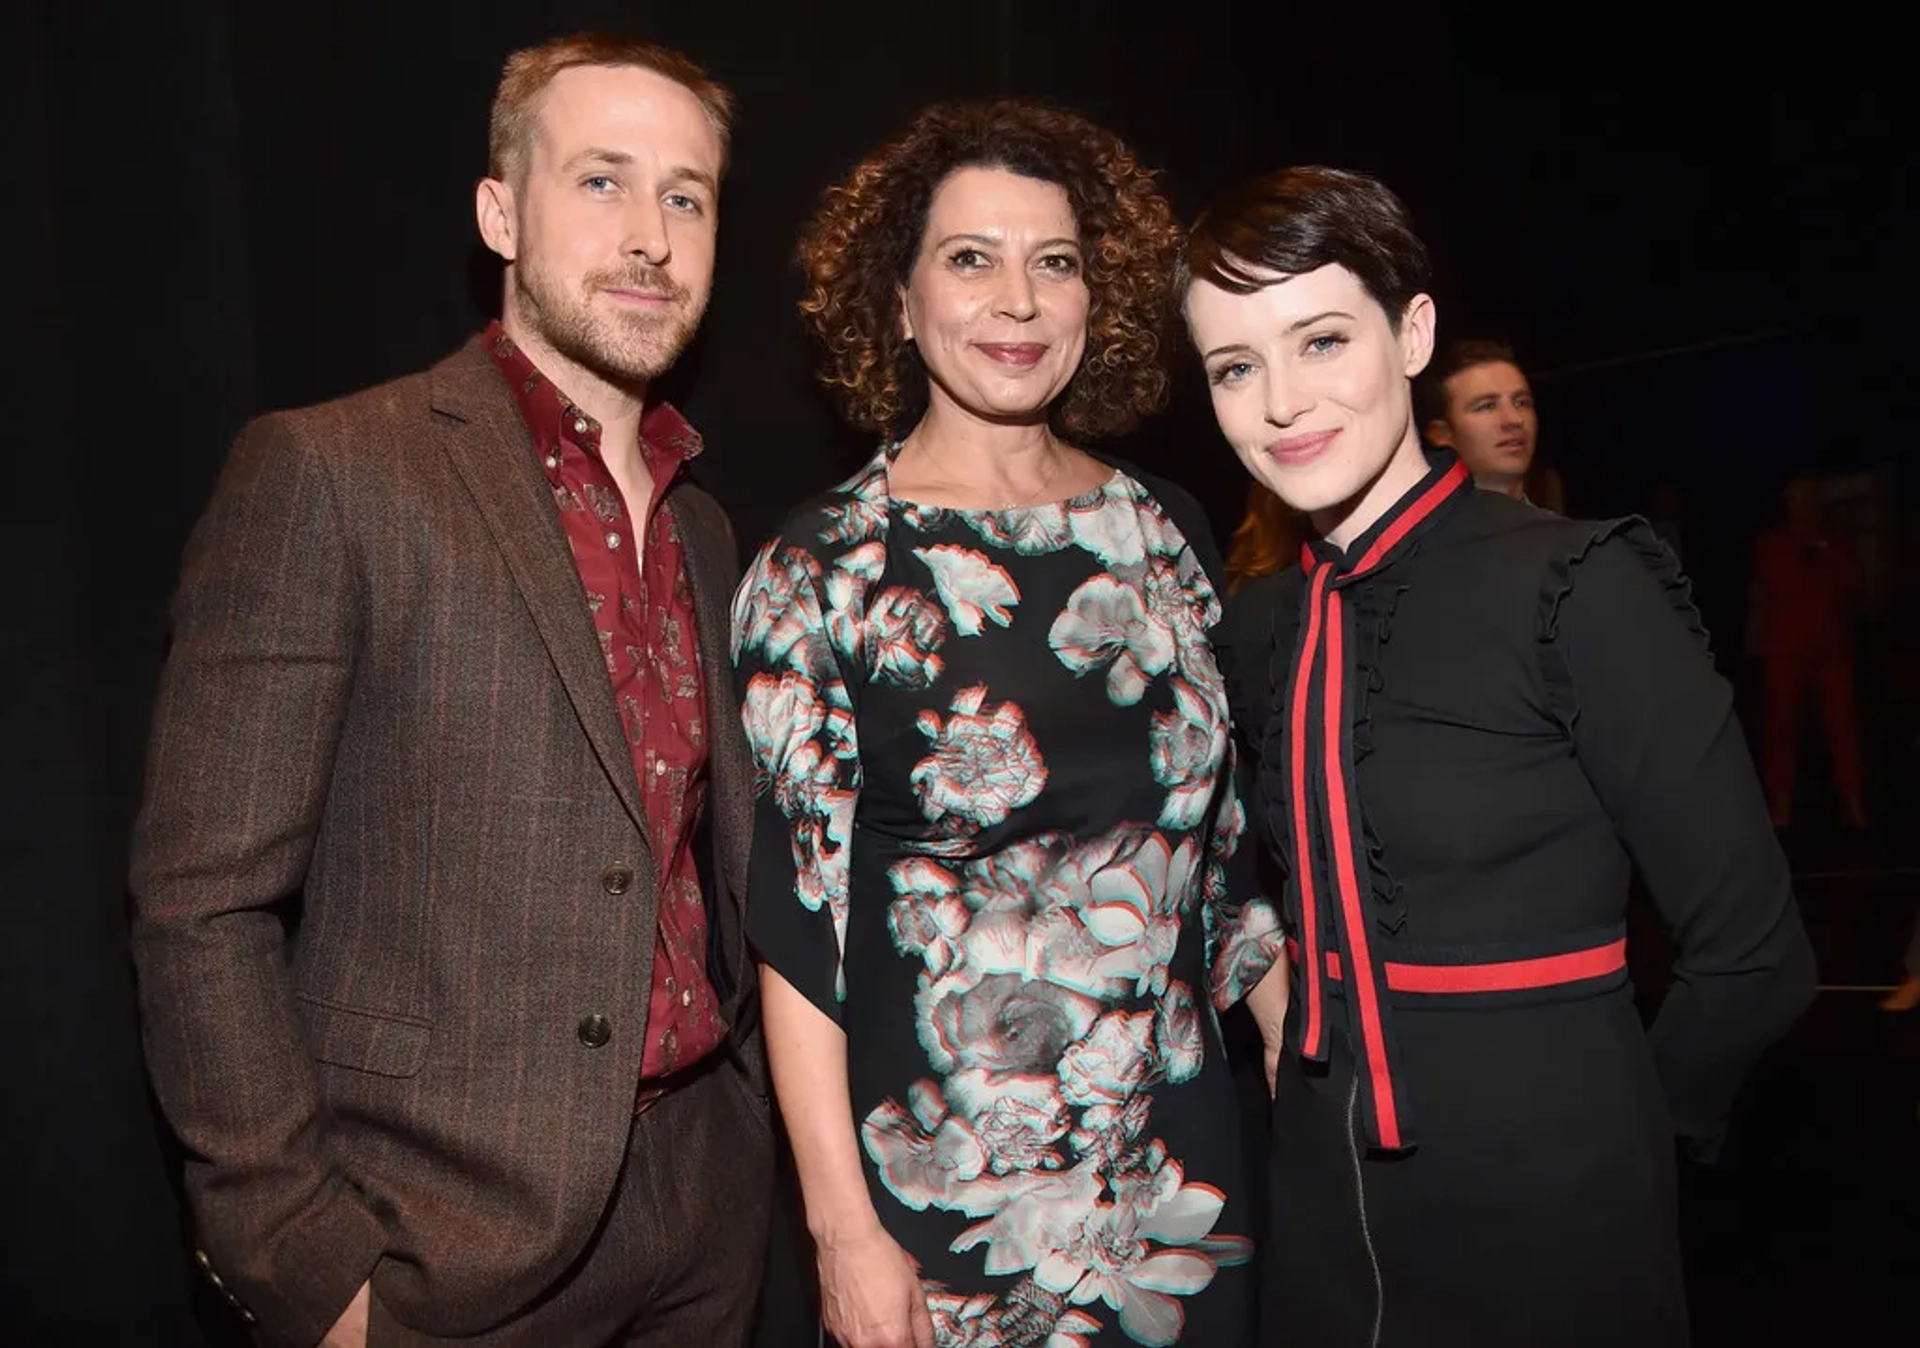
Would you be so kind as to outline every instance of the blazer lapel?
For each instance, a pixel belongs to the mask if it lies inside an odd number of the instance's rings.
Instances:
[[[430,372],[437,435],[504,557],[588,739],[649,851],[653,850],[626,739],[613,700],[605,659],[593,628],[576,567],[552,499],[552,489],[536,462],[532,441],[508,390],[478,338]]]

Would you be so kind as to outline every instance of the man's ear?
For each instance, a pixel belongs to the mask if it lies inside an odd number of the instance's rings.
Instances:
[[[516,259],[517,244],[513,192],[512,186],[501,180],[486,177],[477,183],[475,202],[477,224],[482,240],[489,249],[510,264]]]

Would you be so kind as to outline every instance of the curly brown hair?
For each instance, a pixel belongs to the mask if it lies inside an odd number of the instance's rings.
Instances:
[[[935,105],[919,113],[906,131],[860,163],[845,180],[827,190],[822,208],[802,236],[799,253],[808,284],[799,309],[823,353],[818,377],[834,392],[852,424],[890,440],[902,437],[924,414],[929,398],[928,376],[915,346],[901,331],[899,293],[913,271],[934,193],[951,173],[967,167],[997,167],[1065,189],[1080,233],[1090,303],[1086,347],[1080,365],[1049,413],[1050,426],[1066,439],[1097,439],[1124,433],[1164,404],[1169,383],[1162,357],[1182,236],[1153,176],[1115,135],[1071,112],[1024,100]]]

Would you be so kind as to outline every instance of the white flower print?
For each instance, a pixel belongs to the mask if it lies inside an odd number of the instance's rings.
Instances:
[[[910,780],[925,817],[936,824],[948,819],[980,829],[1003,823],[1013,811],[1035,801],[1046,784],[1047,770],[1019,706],[1003,702],[987,712],[984,686],[978,685],[957,692],[950,705],[954,715],[943,721],[937,712],[921,711],[915,723],[929,741],[931,753],[913,768]]]
[[[757,772],[757,789],[765,790],[770,779],[785,775],[788,767],[825,724],[827,709],[814,682],[803,674],[787,671],[777,676],[764,673],[752,675],[745,692],[742,710],[743,725]]]
[[[1209,923],[1209,948],[1213,950],[1210,980],[1213,1005],[1223,1011],[1241,1001],[1277,962],[1284,940],[1275,906],[1270,902],[1249,902],[1230,914],[1224,924],[1217,918]],[[1211,905],[1206,912],[1215,913]]]
[[[1110,483],[1093,505],[1068,510],[1068,522],[1078,546],[1095,555],[1107,569],[1136,566],[1146,559],[1145,541],[1139,525],[1137,512],[1115,507],[1117,498],[1129,494]]]
[[[1108,694],[1118,706],[1138,703],[1151,677],[1160,675],[1172,666],[1177,650],[1173,631],[1159,615],[1149,611],[1138,590],[1109,575],[1099,575],[1081,584],[1070,597],[1067,608],[1055,619],[1049,634],[1050,645],[1065,666],[1080,675],[1104,664],[1108,666]]]
[[[744,648],[757,647],[768,664],[785,662],[798,645],[805,659],[805,638],[817,627],[821,613],[815,591],[822,577],[819,563],[802,548],[766,546],[735,597],[733,607],[734,655],[737,661]],[[825,671],[808,670],[819,676]]]
[[[1203,822],[1218,786],[1220,768],[1227,750],[1228,724],[1225,716],[1192,683],[1177,677],[1171,681],[1174,698],[1173,711],[1153,714],[1149,737],[1150,764],[1156,781],[1171,789],[1158,819],[1163,828],[1191,829]]]
[[[1145,1219],[1120,1205],[1099,1204],[1071,1243],[1035,1266],[1035,1279],[1044,1288],[1066,1294],[1073,1305],[1084,1305],[1099,1300],[1119,1312],[1120,1327],[1136,1342],[1154,1348],[1165,1348],[1177,1342],[1185,1326],[1185,1312],[1174,1297],[1193,1295],[1210,1285],[1220,1264],[1244,1262],[1251,1255],[1249,1246],[1206,1240],[1224,1204],[1223,1196],[1206,1185],[1187,1185]]]
[[[1023,555],[1038,555],[1059,550],[1073,541],[1073,531],[1069,523],[1067,510],[1063,505],[1052,504],[1011,511],[969,513],[967,519],[983,539],[998,546],[1009,548]]]
[[[1156,1006],[1154,1029],[1155,1048],[1160,1072],[1169,1083],[1177,1084],[1196,1078],[1202,1069],[1205,1049],[1201,1017],[1191,990],[1182,982],[1174,981]]]
[[[923,1010],[918,1019],[922,1043],[935,1069],[949,1075],[975,1067],[998,1073],[1055,1073],[1065,1051],[1093,1027],[1100,1007],[1095,1000],[1054,984],[1002,973],[971,979],[953,976],[930,983],[922,994]]]
[[[1136,994],[1163,993],[1167,985],[1167,969],[1178,944],[1181,916],[1191,895],[1201,854],[1192,836],[1185,837],[1177,848],[1170,848],[1165,837],[1156,832],[1145,838],[1136,849],[1123,852],[1089,876],[1085,920],[1091,934],[1109,949],[1099,966],[1106,978],[1132,979]]]
[[[883,573],[885,562],[885,545],[874,541],[854,549],[838,558],[825,577],[825,623],[828,636],[840,660],[852,664],[860,655],[864,639],[862,616],[867,588]]]
[[[874,463],[842,488],[843,498],[824,510],[829,523],[819,534],[821,541],[827,543],[861,543],[881,537],[885,532],[888,503],[886,475],[882,464]]]
[[[977,1067],[957,1074],[946,1081],[946,1093],[954,1112],[968,1120],[986,1153],[993,1173],[1001,1175],[1028,1171],[1060,1169],[1066,1161],[1056,1145],[1069,1131],[1070,1115],[1054,1074],[998,1074]]]
[[[1064,1171],[1029,1172],[1020,1186],[986,1220],[966,1230],[949,1248],[960,1254],[984,1243],[987,1247],[983,1270],[991,1276],[1022,1272],[1074,1244],[1096,1209],[1105,1180],[1094,1161],[1085,1160]]]
[[[1149,497],[1140,500],[1137,521],[1148,557],[1177,561],[1185,551],[1190,554],[1186,538],[1156,501]]]
[[[1011,623],[1011,607],[1019,602],[1020,592],[1006,571],[978,552],[947,543],[913,550],[932,575],[937,590],[958,635],[977,636],[987,618],[1003,628]]]
[[[929,688],[943,673],[943,661],[936,653],[945,638],[947,617],[940,607],[920,591],[904,587],[890,587],[881,593],[866,618],[864,657],[875,681],[905,688]]]
[[[1139,1151],[1139,1139],[1145,1133],[1150,1116],[1151,1096],[1136,1094],[1117,1104],[1097,1104],[1083,1110],[1069,1141],[1075,1152],[1096,1162],[1103,1173],[1117,1180],[1130,1158]]]
[[[1152,1073],[1152,1042],[1153,1012],[1111,1011],[1102,1016],[1091,1034],[1067,1048],[1058,1061],[1063,1096],[1071,1103],[1082,1106],[1119,1103],[1140,1089]]]
[[[985,1167],[986,1156],[967,1121],[951,1116],[938,1086],[922,1079],[909,1090],[910,1112],[889,1098],[868,1115],[861,1128],[867,1155],[875,1162],[888,1189],[907,1207],[919,1212],[950,1197],[958,1184],[977,1178]]]
[[[933,1324],[936,1348],[1015,1348],[1019,1345],[1032,1345],[1036,1348],[1091,1348],[1092,1338],[1102,1327],[1099,1321],[1082,1311],[1062,1308],[1056,1317],[1029,1304],[1014,1304],[1012,1298],[985,1292],[970,1296],[945,1291],[940,1284],[926,1283],[926,1300]],[[1052,1323],[1045,1342],[1033,1337],[1032,1319],[1042,1315]]]
[[[965,901],[959,897],[959,881],[949,871],[926,858],[913,858],[892,867],[888,875],[898,896],[889,907],[888,928],[895,947],[902,955],[920,955],[929,973],[938,978],[960,961],[961,948],[957,939],[967,930],[969,915]]]

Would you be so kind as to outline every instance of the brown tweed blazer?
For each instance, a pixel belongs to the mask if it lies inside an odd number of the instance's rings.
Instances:
[[[586,1245],[621,1166],[635,1104],[656,933],[656,865],[608,676],[548,484],[506,384],[477,339],[431,370],[315,408],[264,416],[244,430],[188,547],[157,707],[133,857],[133,938],[149,1066],[162,1106],[188,1151],[187,1185],[205,1262],[269,1344],[314,1345],[366,1277],[398,1318],[446,1336],[481,1330],[535,1299]],[[734,1061],[725,1071],[765,1114],[758,1048],[745,1027],[750,977],[739,904],[745,892],[752,781],[730,673],[728,607],[739,567],[729,523],[709,495],[682,483],[665,498],[684,535],[711,723],[710,882]],[[611,1041],[579,1033],[588,1015],[611,1021]]]

